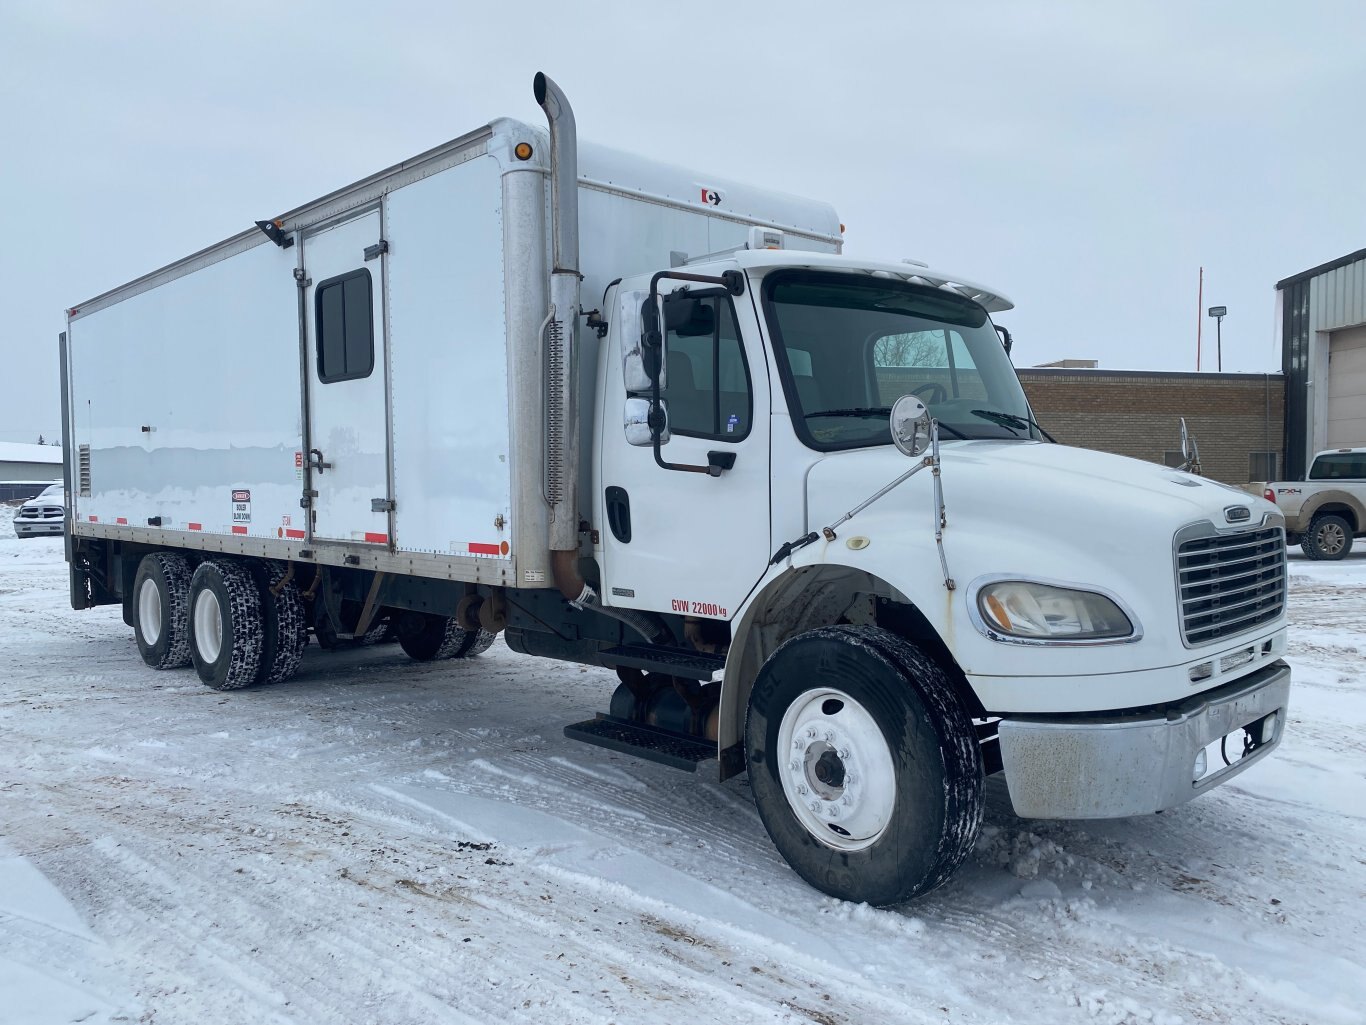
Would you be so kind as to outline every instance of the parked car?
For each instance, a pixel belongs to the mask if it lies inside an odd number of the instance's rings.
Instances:
[[[65,509],[64,504],[64,485],[59,482],[46,487],[40,494],[24,503],[16,513],[13,522],[16,535],[21,538],[43,535],[62,535],[64,528]]]
[[[1351,551],[1354,537],[1366,537],[1366,448],[1344,448],[1320,452],[1315,456],[1305,481],[1285,482],[1253,482],[1246,489],[1277,504],[1286,517],[1287,541],[1299,542],[1306,556],[1315,560],[1339,560]]]

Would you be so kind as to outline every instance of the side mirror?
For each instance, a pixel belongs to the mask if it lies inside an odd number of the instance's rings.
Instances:
[[[931,439],[931,424],[929,412],[924,403],[915,395],[907,394],[902,396],[894,403],[890,415],[890,427],[892,439],[898,450],[907,456],[918,457],[929,447]]]
[[[647,368],[647,359],[643,347],[645,331],[643,320],[643,309],[648,300],[648,290],[624,291],[618,298],[618,308],[614,323],[621,346],[624,384],[627,394],[648,393],[653,386]],[[666,387],[665,373],[661,366],[661,387]]]
[[[624,424],[625,436],[628,444],[635,447],[651,447],[654,442],[651,423],[651,401],[645,398],[631,397],[626,399],[624,406]],[[657,420],[660,426],[659,441],[661,445],[669,441],[668,417],[666,403],[661,399]]]
[[[713,306],[700,300],[682,295],[671,295],[664,298],[664,316],[666,330],[682,337],[699,337],[712,335],[715,330],[715,312]]]
[[[993,325],[1001,340],[1005,352],[1009,355],[1012,349],[1013,339],[1008,329],[1001,325]]]

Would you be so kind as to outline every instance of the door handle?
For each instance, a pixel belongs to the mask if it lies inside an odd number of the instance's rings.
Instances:
[[[605,504],[608,523],[614,537],[622,544],[630,543],[632,537],[629,496],[625,489],[617,486],[608,486],[605,492]]]
[[[323,454],[320,449],[315,448],[310,450],[309,457],[309,464],[311,468],[315,469],[321,474],[324,470],[332,468],[333,463],[323,461]]]

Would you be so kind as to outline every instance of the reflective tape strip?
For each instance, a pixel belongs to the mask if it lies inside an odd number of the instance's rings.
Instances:
[[[202,525],[199,523],[191,522],[187,524],[188,529],[192,531],[198,531],[202,530]]]
[[[115,521],[117,525],[128,525],[128,520],[124,517],[117,517]]]
[[[233,525],[230,530],[234,534],[247,534],[249,529],[245,526]]]
[[[388,539],[387,534],[367,532],[363,536],[363,540],[368,543],[384,544],[388,544]]]
[[[497,555],[501,554],[499,544],[474,543],[472,542],[468,544],[468,551],[473,554],[488,555]]]
[[[296,529],[292,529],[286,528],[284,532],[286,537],[292,539],[303,539],[305,536],[305,531]]]

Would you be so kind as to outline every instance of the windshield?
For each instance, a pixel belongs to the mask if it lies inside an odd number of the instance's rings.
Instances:
[[[1025,418],[1030,415],[1027,401],[999,338],[981,305],[939,289],[886,279],[807,271],[785,271],[769,274],[764,283],[764,302],[795,430],[808,447],[829,450],[891,443],[888,414],[895,400],[906,393],[918,396],[943,426],[943,438],[1039,438]]]
[[[37,497],[42,498],[62,496],[64,488],[63,484],[53,484],[44,489]]]

